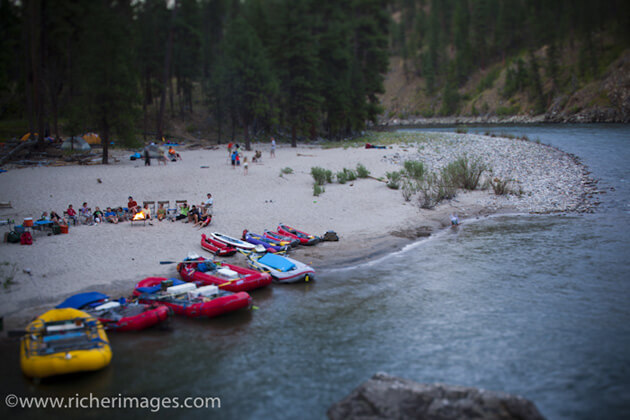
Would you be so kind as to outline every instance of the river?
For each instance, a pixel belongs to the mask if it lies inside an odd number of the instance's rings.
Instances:
[[[516,393],[534,401],[544,416],[553,419],[630,418],[630,163],[630,127],[626,125],[530,125],[467,127],[468,132],[521,134],[579,156],[599,182],[601,204],[590,214],[500,216],[466,222],[456,229],[449,229],[370,263],[322,272],[315,283],[277,286],[252,293],[257,310],[211,320],[175,319],[172,331],[154,330],[139,334],[109,334],[115,355],[110,367],[100,372],[36,384],[22,377],[19,368],[17,342],[1,343],[0,355],[3,359],[2,394],[72,396],[98,395],[117,396],[221,397],[221,408],[202,410],[160,410],[168,417],[244,419],[324,419],[327,408],[378,371],[421,382],[440,382]],[[51,414],[89,417],[87,411],[63,410]],[[32,417],[42,416],[41,409],[9,413]],[[148,414],[140,410],[125,410],[123,414],[140,418]],[[97,410],[94,415],[108,415],[107,410]],[[451,127],[430,130],[455,130]]]

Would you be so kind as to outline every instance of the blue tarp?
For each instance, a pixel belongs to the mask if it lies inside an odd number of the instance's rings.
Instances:
[[[266,253],[263,257],[259,258],[259,262],[277,270],[283,272],[289,271],[295,267],[295,264],[289,260],[285,258],[271,253]]]
[[[159,283],[153,286],[141,287],[137,287],[136,290],[141,293],[146,294],[154,294],[160,291],[162,287],[161,283]],[[174,279],[169,279],[173,281],[173,286],[174,286],[186,283],[185,282],[181,280],[172,278]]]
[[[88,305],[108,298],[108,296],[104,294],[97,292],[87,292],[74,295],[68,298],[60,304],[55,307],[58,308],[72,308],[79,309]]]

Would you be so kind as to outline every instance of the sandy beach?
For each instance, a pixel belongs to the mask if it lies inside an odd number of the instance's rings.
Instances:
[[[296,249],[291,255],[320,270],[349,264],[399,249],[408,243],[450,225],[449,216],[454,212],[463,220],[499,213],[563,212],[583,210],[589,183],[586,169],[572,157],[556,149],[530,141],[463,134],[404,135],[385,149],[333,148],[305,145],[293,148],[281,143],[271,158],[268,144],[253,144],[252,151],[243,153],[250,161],[248,173],[231,166],[226,146],[212,149],[178,147],[183,160],[162,165],[145,166],[143,160],[129,161],[130,151],[114,150],[110,165],[11,168],[0,176],[0,202],[11,202],[11,208],[0,208],[0,219],[15,219],[19,224],[24,217],[39,218],[43,211],[62,213],[71,204],[78,209],[85,200],[90,207],[125,206],[130,194],[139,203],[146,200],[169,200],[172,208],[177,200],[187,200],[191,204],[200,204],[210,192],[215,200],[212,225],[202,230],[181,222],[154,221],[152,226],[131,223],[71,226],[69,234],[49,236],[35,231],[33,246],[2,243],[0,261],[4,286],[0,295],[0,305],[5,329],[19,328],[27,320],[79,291],[97,290],[117,296],[129,294],[136,282],[148,276],[175,277],[175,265],[161,265],[158,261],[182,259],[191,251],[204,256],[212,256],[200,247],[201,234],[216,231],[239,237],[244,229],[256,232],[275,228],[281,222],[318,235],[332,229],[339,234],[340,241],[322,243],[314,247]],[[363,164],[375,178],[384,177],[386,172],[400,169],[404,160],[419,159],[431,170],[436,170],[463,153],[481,157],[493,169],[492,176],[514,179],[523,195],[496,196],[491,190],[458,193],[457,197],[431,210],[420,209],[415,198],[406,203],[400,191],[387,188],[384,182],[371,178],[326,185],[323,195],[313,196],[311,167],[317,166],[336,171]],[[262,150],[261,162],[251,163],[254,150]],[[291,168],[294,173],[281,175],[282,168]],[[245,264],[239,255],[234,261]]]

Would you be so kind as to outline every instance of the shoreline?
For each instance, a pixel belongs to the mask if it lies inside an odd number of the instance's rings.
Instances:
[[[226,150],[179,150],[185,160],[165,166],[145,167],[125,159],[126,151],[116,151],[119,162],[111,165],[44,167],[9,170],[0,189],[0,198],[11,201],[15,208],[0,210],[0,218],[36,215],[36,211],[64,210],[71,195],[76,208],[84,201],[101,207],[121,202],[130,194],[139,202],[148,199],[187,199],[194,204],[211,191],[215,200],[214,218],[211,227],[198,231],[189,224],[154,221],[153,226],[133,226],[129,223],[71,227],[68,235],[47,236],[36,232],[33,247],[2,243],[5,280],[8,268],[14,267],[14,284],[5,287],[0,297],[5,330],[20,328],[30,319],[72,294],[88,290],[98,290],[115,297],[128,295],[136,282],[147,276],[176,276],[175,265],[159,265],[160,260],[180,260],[190,251],[210,257],[199,245],[201,233],[217,231],[236,236],[245,228],[257,233],[281,221],[317,235],[331,229],[338,233],[340,241],[299,248],[291,253],[293,257],[324,271],[361,264],[401,250],[419,239],[432,236],[450,226],[449,214],[456,213],[462,221],[503,214],[577,212],[588,208],[589,180],[586,167],[566,153],[546,146],[517,140],[458,134],[444,134],[428,138],[418,137],[424,148],[418,151],[404,142],[412,140],[407,136],[385,150],[349,149],[324,149],[314,146],[278,147],[277,158],[270,158],[266,145],[253,144],[253,150],[263,150],[263,163],[250,165],[248,176],[228,165]],[[363,163],[376,177],[399,167],[406,158],[417,158],[419,151],[429,167],[437,171],[448,146],[450,155],[458,151],[449,149],[474,150],[481,143],[498,159],[494,174],[509,170],[512,160],[503,161],[507,153],[523,165],[517,172],[522,186],[532,189],[531,193],[520,197],[496,196],[487,191],[463,192],[432,210],[420,209],[414,202],[404,202],[400,191],[388,189],[383,183],[368,179],[360,179],[344,185],[327,183],[325,192],[318,197],[313,197],[310,167],[319,166],[336,171]],[[526,180],[528,158],[545,168]],[[561,179],[563,197],[548,202],[558,181],[553,175]],[[279,176],[280,169],[292,166],[294,174]],[[240,254],[229,262],[243,264]]]

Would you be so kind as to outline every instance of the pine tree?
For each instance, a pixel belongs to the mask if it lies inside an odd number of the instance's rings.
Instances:
[[[280,82],[281,99],[291,131],[292,147],[297,147],[297,135],[309,129],[313,134],[319,124],[320,106],[322,102],[322,98],[319,93],[319,82],[317,72],[319,67],[317,43],[308,19],[303,19],[308,13],[307,0],[288,0],[281,3],[276,11],[274,48],[275,64]]]
[[[80,70],[79,93],[73,98],[75,113],[74,117],[80,119],[87,129],[93,129],[101,134],[103,149],[102,163],[107,165],[109,144],[114,133],[121,144],[133,144],[134,124],[139,96],[137,92],[137,77],[131,28],[132,22],[132,9],[128,2],[100,0],[90,3],[84,22],[80,48],[79,63]]]
[[[250,128],[256,118],[269,116],[272,111],[273,98],[277,92],[277,84],[263,46],[254,29],[242,17],[238,17],[229,23],[224,41],[225,45],[225,52],[229,57],[228,82],[232,88],[230,93],[233,97],[234,116],[238,115],[244,130],[244,136],[247,150],[251,149]]]

